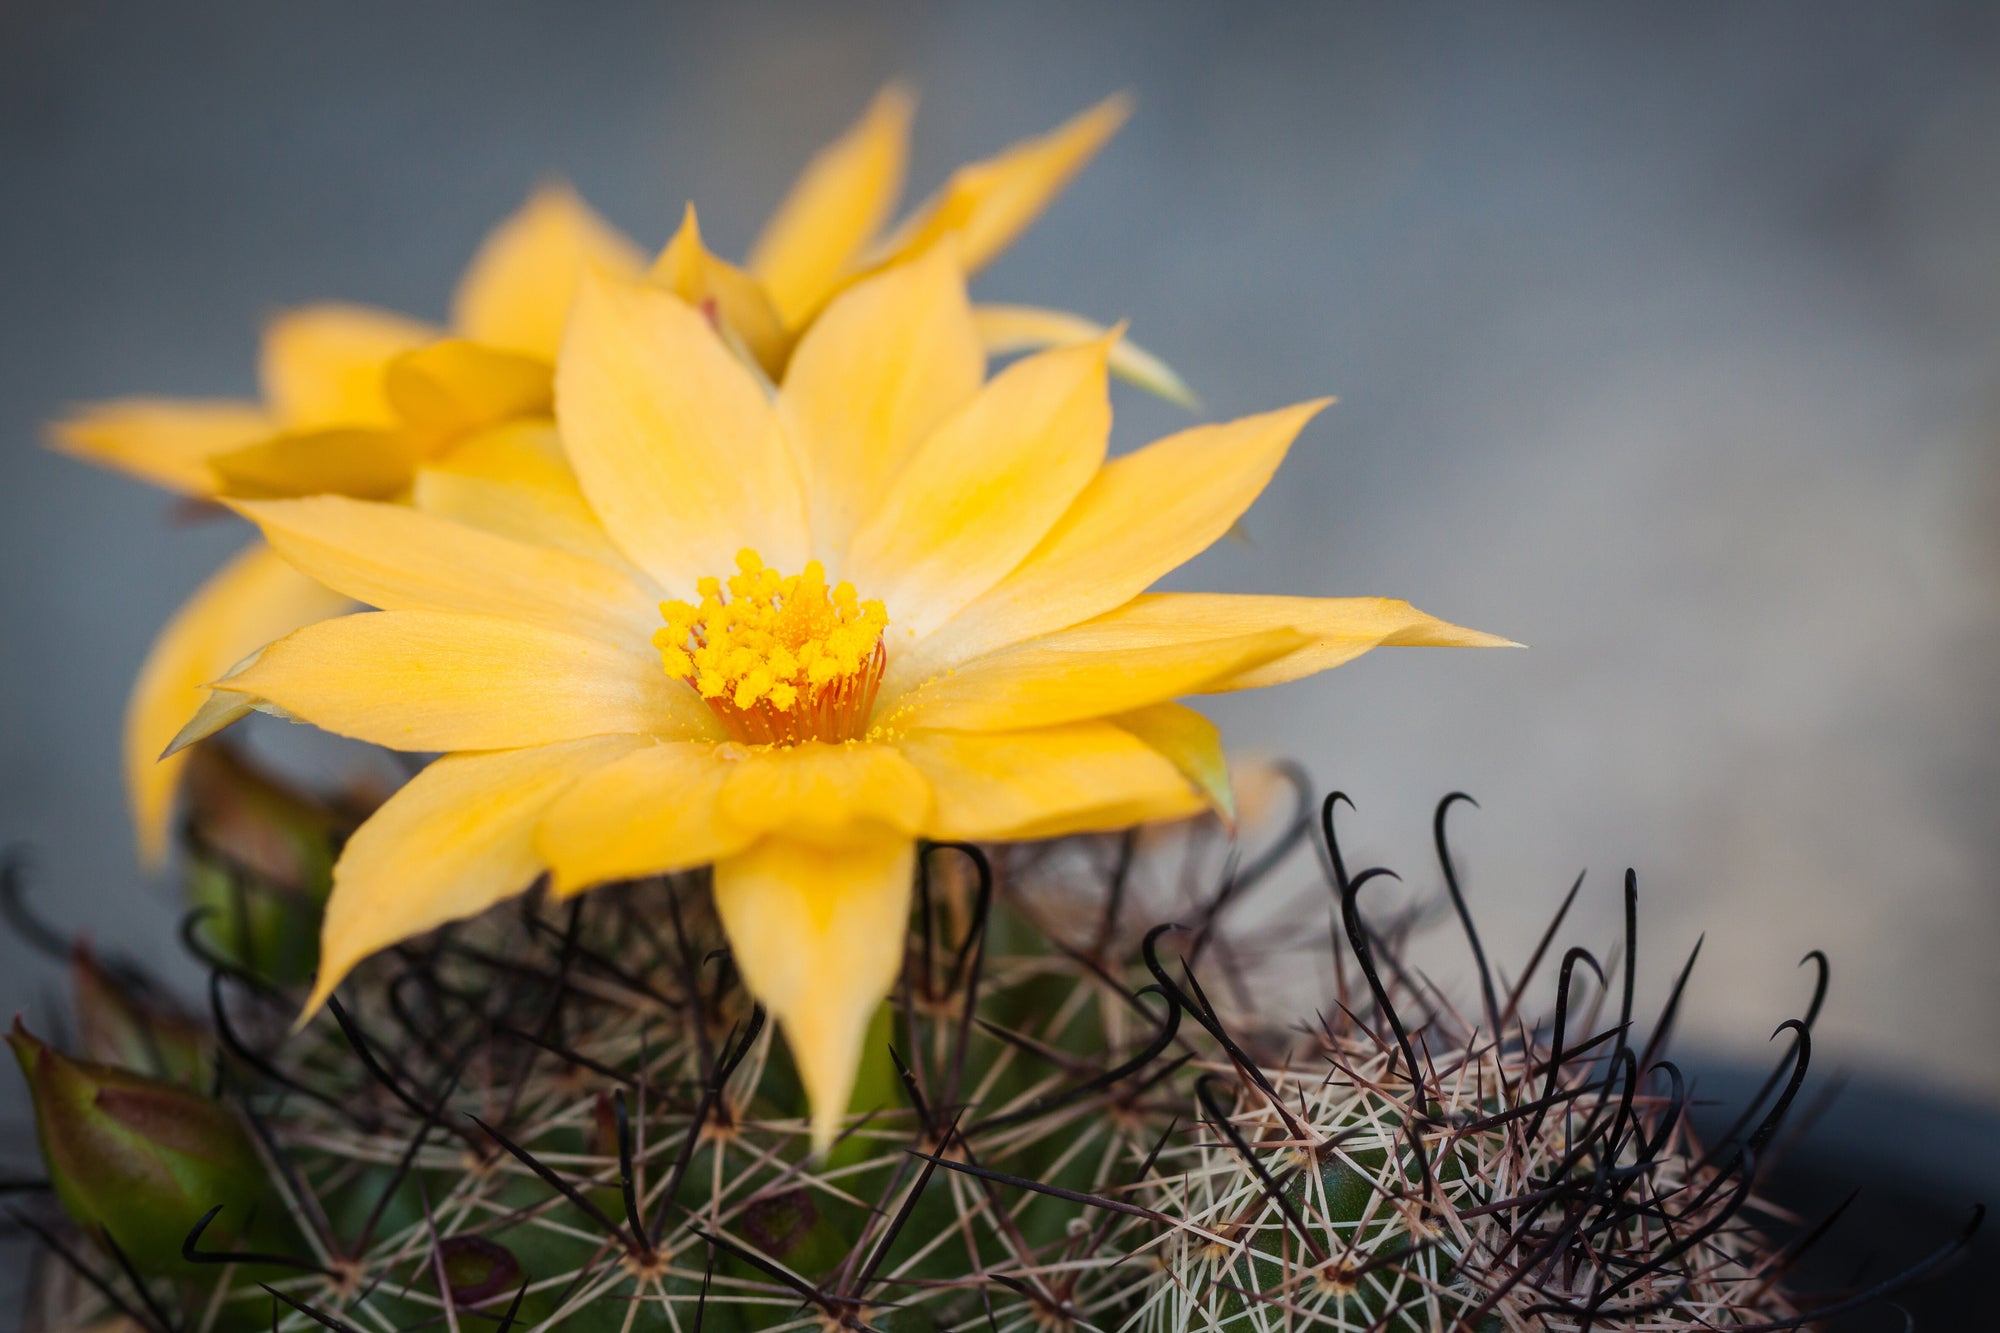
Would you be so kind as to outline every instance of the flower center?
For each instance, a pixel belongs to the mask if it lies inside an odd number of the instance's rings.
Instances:
[[[852,585],[844,581],[828,588],[821,563],[810,561],[800,575],[782,576],[747,547],[736,556],[739,572],[725,581],[711,576],[698,582],[699,606],[676,600],[660,604],[666,626],[653,635],[667,673],[693,685],[735,739],[756,745],[860,739],[866,728],[886,662],[882,636],[889,620],[881,600],[860,601]]]

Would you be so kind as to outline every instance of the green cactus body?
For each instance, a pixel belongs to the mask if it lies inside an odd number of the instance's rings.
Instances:
[[[261,1199],[282,1237],[264,1242],[297,1263],[209,1271],[152,1293],[195,1311],[213,1333],[339,1325],[365,1333],[445,1327],[574,1333],[852,1329],[915,1333],[993,1326],[1005,1333],[1266,1333],[1304,1327],[1383,1333],[1565,1329],[1586,1321],[1555,1311],[1657,1304],[1647,1328],[1675,1330],[1788,1316],[1794,1308],[1758,1267],[1769,1258],[1727,1170],[1698,1165],[1661,1097],[1615,1094],[1632,1053],[1610,1044],[1555,1063],[1553,1102],[1531,1118],[1553,1051],[1540,1035],[1495,1046],[1442,1010],[1412,1036],[1419,1078],[1373,1015],[1302,1029],[1254,1007],[1228,978],[1252,944],[1234,936],[1157,935],[1150,967],[1132,920],[1202,917],[1202,908],[1136,899],[1107,922],[1100,844],[1082,840],[1015,857],[979,933],[981,896],[960,852],[932,851],[903,981],[875,1020],[846,1135],[822,1158],[811,1155],[802,1090],[782,1044],[729,972],[700,875],[600,890],[566,907],[508,905],[367,965],[341,993],[345,1026],[324,1015],[290,1036],[288,1003],[226,978],[225,1089],[264,1125],[286,1169],[266,1183],[234,1113],[186,1088],[149,1084],[138,1113],[97,1129],[161,1144],[131,1175],[172,1207],[139,1206],[142,1190],[70,1168],[79,1153],[62,1131],[43,1138],[64,1209],[163,1265],[175,1262],[189,1219],[224,1201],[226,1221]],[[16,1041],[31,1081],[78,1105],[136,1077],[70,1063]],[[1672,1263],[1631,1291],[1616,1278],[1706,1227],[1698,1263]],[[1563,1259],[1523,1283],[1507,1238]],[[86,1289],[57,1329],[82,1328],[104,1305]],[[216,1225],[203,1248],[248,1244]],[[260,958],[259,982],[279,976],[283,960]],[[1186,877],[1170,858],[1155,883]]]

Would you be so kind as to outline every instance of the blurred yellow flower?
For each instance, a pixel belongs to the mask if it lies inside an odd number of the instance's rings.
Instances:
[[[702,309],[771,376],[780,374],[799,333],[835,292],[870,272],[950,235],[970,270],[996,255],[1035,218],[1126,118],[1124,99],[1111,98],[1051,132],[956,171],[939,194],[891,231],[882,228],[901,191],[913,102],[893,86],[878,95],[859,123],[812,161],[739,269],[705,251],[692,212],[649,271],[640,250],[564,188],[545,188],[490,235],[459,284],[449,332],[387,311],[337,304],[310,306],[280,315],[265,331],[261,355],[262,403],[128,398],[82,409],[53,428],[58,448],[186,495],[204,498],[270,498],[326,494],[403,501],[432,469],[455,473],[454,494],[493,465],[506,485],[562,465],[546,448],[463,449],[487,427],[549,417],[552,365],[578,281],[585,272],[649,278]],[[129,796],[143,860],[160,861],[181,764],[155,762],[212,681],[261,643],[347,606],[256,544],[238,555],[175,614],[150,650],[128,704],[124,750]],[[988,332],[997,350],[1056,345],[1101,332],[1075,316],[1023,307],[994,307]],[[1137,349],[1126,347],[1119,372],[1171,398],[1187,398],[1173,372]],[[217,703],[210,725],[228,720]]]
[[[466,502],[456,516],[335,496],[233,502],[298,569],[378,611],[323,621],[279,639],[216,688],[279,714],[400,750],[444,752],[351,839],[335,873],[313,1007],[367,954],[521,891],[545,870],[562,896],[617,880],[713,864],[716,904],[746,984],[780,1022],[811,1095],[815,1142],[825,1145],[847,1107],[865,1029],[902,963],[916,839],[1032,839],[1228,807],[1227,777],[1215,728],[1175,698],[1279,683],[1334,666],[1379,645],[1490,646],[1506,641],[1443,623],[1397,600],[1144,593],[1147,587],[1221,537],[1259,494],[1318,402],[1185,431],[1108,462],[1110,334],[1021,359],[992,377],[949,239],[838,292],[802,336],[774,393],[702,309],[655,284],[585,277],[554,376],[561,441],[594,528],[566,500],[558,513]]]

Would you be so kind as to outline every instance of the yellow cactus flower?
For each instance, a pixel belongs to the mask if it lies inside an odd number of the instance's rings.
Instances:
[[[948,243],[847,286],[806,331],[772,392],[699,307],[647,283],[585,279],[555,374],[560,438],[610,557],[518,529],[513,537],[418,510],[339,497],[237,501],[274,547],[328,587],[380,609],[316,623],[274,643],[217,689],[331,731],[410,751],[443,752],[351,838],[336,870],[312,1009],[368,954],[521,891],[545,871],[560,896],[612,881],[712,864],[717,907],[744,980],[785,1032],[811,1097],[814,1142],[825,1146],[847,1108],[867,1023],[902,965],[916,839],[1035,839],[1229,806],[1216,729],[1176,698],[1274,684],[1338,665],[1378,645],[1503,645],[1388,599],[1146,593],[1147,587],[1221,537],[1258,495],[1319,402],[1189,430],[1107,461],[1109,336],[1024,357],[990,378],[963,279]]]
[[[516,438],[496,449],[466,445],[495,424],[548,419],[552,365],[578,281],[587,270],[628,278],[646,271],[641,251],[564,188],[540,191],[489,236],[458,286],[449,332],[387,311],[333,303],[282,314],[266,329],[261,354],[262,403],[131,398],[85,408],[53,427],[56,447],[182,494],[202,498],[270,498],[328,494],[386,500],[422,499],[429,471],[451,474],[431,488],[458,497],[481,480],[508,486],[549,471],[549,450]],[[1125,102],[1112,98],[1051,132],[956,172],[940,195],[884,239],[879,234],[901,188],[913,102],[894,86],[881,93],[856,125],[812,162],[739,269],[705,251],[692,213],[650,269],[651,279],[704,310],[771,375],[780,374],[799,333],[835,292],[878,267],[950,234],[983,262],[1019,234],[1124,120]],[[148,653],[128,705],[124,746],[128,791],[143,861],[160,862],[181,765],[155,762],[214,680],[264,641],[344,609],[346,604],[255,544],[200,588],[174,616]],[[993,332],[996,347],[1050,346],[1098,335],[1098,326],[1053,312],[1005,306]],[[1164,365],[1133,348],[1120,353],[1118,371],[1168,397],[1186,401],[1186,390]],[[230,720],[226,703],[210,704],[209,728]],[[555,484],[573,490],[556,455]]]

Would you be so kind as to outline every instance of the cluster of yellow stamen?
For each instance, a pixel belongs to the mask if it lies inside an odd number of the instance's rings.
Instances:
[[[736,556],[739,572],[725,581],[711,576],[698,582],[699,606],[678,599],[660,604],[666,625],[653,636],[667,673],[690,682],[738,739],[758,743],[855,739],[864,730],[882,674],[887,614],[880,600],[863,601],[845,580],[829,588],[822,565],[812,560],[799,575],[782,576],[747,547]]]

